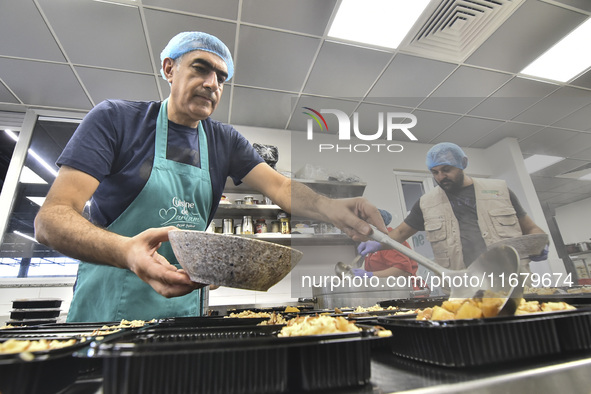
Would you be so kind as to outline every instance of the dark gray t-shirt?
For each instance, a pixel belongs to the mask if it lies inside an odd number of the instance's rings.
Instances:
[[[459,224],[463,255],[466,266],[487,250],[486,245],[479,228],[474,185],[470,185],[455,193],[446,192],[454,213]],[[424,231],[424,219],[419,199],[412,208],[410,213],[404,220],[405,223],[417,231]],[[511,202],[516,212],[517,218],[522,218],[526,213],[515,194],[509,189]]]

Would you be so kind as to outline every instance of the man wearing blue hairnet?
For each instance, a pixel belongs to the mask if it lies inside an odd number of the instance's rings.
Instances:
[[[209,118],[219,103],[225,84],[235,73],[230,51],[218,38],[202,32],[184,32],[173,37],[161,54],[161,75],[170,85],[170,96],[164,101],[135,102],[122,100],[105,100],[88,113],[58,159],[60,170],[35,221],[36,236],[39,241],[81,261],[67,321],[118,321],[122,319],[147,319],[178,316],[196,316],[200,314],[200,289],[207,284],[193,283],[178,264],[168,241],[168,232],[173,228],[205,230],[216,210],[228,175],[237,184],[243,182],[267,196],[287,211],[333,223],[354,239],[366,239],[371,232],[368,222],[386,230],[377,208],[362,199],[332,200],[314,193],[308,188],[281,175],[266,164],[247,140],[232,127]]]
[[[502,240],[527,234],[544,233],[525,212],[516,197],[503,180],[473,178],[465,175],[464,170],[468,164],[468,158],[460,147],[452,143],[441,143],[432,147],[427,154],[426,163],[438,186],[421,197],[401,224],[389,233],[390,237],[399,242],[404,241],[419,231],[425,231],[433,249],[435,262],[444,267],[456,270],[464,269],[480,255],[487,250],[487,246]],[[381,244],[374,241],[360,243],[358,250],[362,255],[381,249]],[[531,260],[543,260],[547,258],[548,251],[547,247],[537,256],[530,256]]]

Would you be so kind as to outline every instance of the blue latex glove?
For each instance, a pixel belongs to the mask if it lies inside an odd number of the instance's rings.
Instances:
[[[359,277],[365,277],[363,276],[371,277],[373,276],[373,272],[371,272],[358,268],[351,270],[354,275],[354,276]]]
[[[370,240],[368,241],[362,242],[358,245],[357,250],[357,251],[360,255],[365,256],[370,253],[373,253],[378,251],[382,249],[382,244],[376,241]]]
[[[542,252],[538,255],[530,255],[529,258],[532,261],[542,261],[547,260],[549,250],[549,246],[547,245],[546,245]]]

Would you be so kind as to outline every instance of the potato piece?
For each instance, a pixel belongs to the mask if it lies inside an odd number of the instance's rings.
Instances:
[[[442,307],[438,306],[435,306],[432,313],[431,320],[452,320],[455,318],[454,313],[451,312]]]
[[[545,302],[547,303],[542,303],[542,304],[541,308],[542,312],[548,312],[565,310],[576,309],[576,308],[565,302]]]
[[[461,299],[463,300],[451,300],[445,301],[442,303],[442,307],[451,312],[455,314],[459,309],[465,301],[465,300]]]
[[[506,299],[498,298],[483,298],[479,304],[479,308],[480,308],[484,317],[493,317],[497,316],[502,306]]]
[[[416,320],[431,320],[433,309],[434,308],[429,307],[422,309],[417,309],[416,311],[417,315]]]
[[[481,318],[483,315],[482,311],[474,302],[468,301],[464,302],[455,315],[455,319],[470,319]]]

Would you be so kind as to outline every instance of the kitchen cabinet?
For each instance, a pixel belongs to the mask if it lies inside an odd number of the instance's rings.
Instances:
[[[277,214],[282,211],[280,207],[276,205],[257,204],[249,205],[244,204],[238,205],[233,202],[237,199],[241,199],[246,195],[252,195],[259,201],[265,200],[261,194],[243,184],[236,187],[229,178],[223,191],[228,200],[219,204],[214,220],[216,227],[221,227],[223,219],[234,219],[234,225],[241,224],[243,216],[251,216],[254,222],[259,218],[265,218],[269,232],[272,220],[277,220]],[[294,243],[301,245],[331,245],[352,244],[353,242],[347,235],[339,233],[338,229],[324,233],[284,234],[268,232],[264,234],[239,235],[286,245]],[[333,198],[346,198],[362,196],[366,187],[366,183],[346,183],[334,181],[318,181],[293,179],[306,185],[318,193]],[[305,218],[292,217],[292,231],[297,231],[294,224],[305,221],[321,225],[309,219]]]

